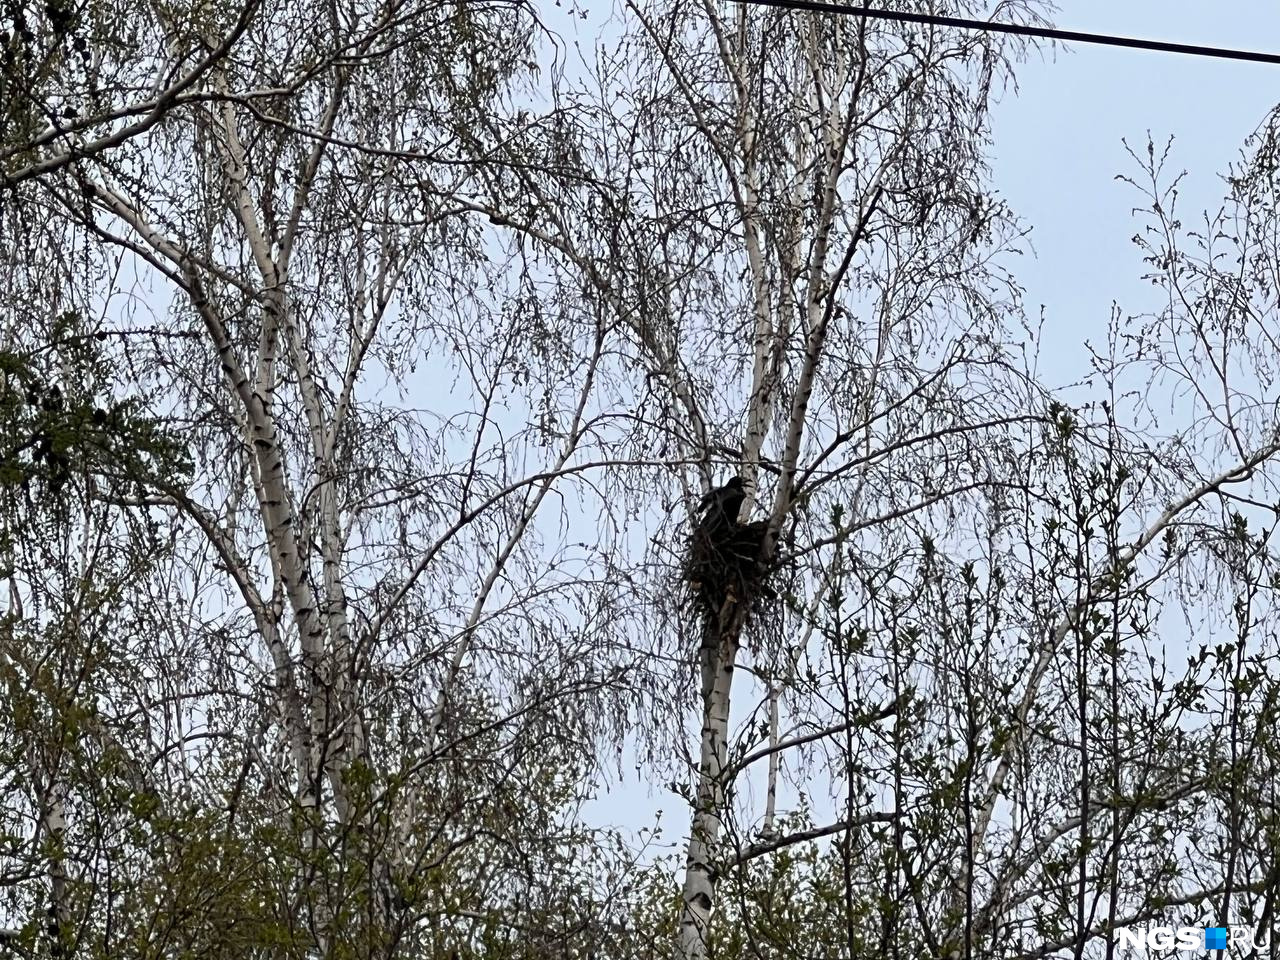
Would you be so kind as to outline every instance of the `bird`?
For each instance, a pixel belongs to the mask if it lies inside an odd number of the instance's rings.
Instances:
[[[740,511],[746,496],[742,476],[733,476],[722,486],[708,492],[702,499],[696,511],[703,516],[698,525],[705,529],[726,532],[737,524]]]

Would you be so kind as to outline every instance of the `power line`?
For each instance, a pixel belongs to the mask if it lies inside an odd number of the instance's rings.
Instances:
[[[1224,59],[1280,65],[1280,54],[1232,49],[1022,25],[921,13],[849,6],[824,0],[738,0],[746,4],[879,19],[1039,38]]]

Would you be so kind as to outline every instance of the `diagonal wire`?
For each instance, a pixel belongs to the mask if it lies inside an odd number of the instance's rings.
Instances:
[[[998,22],[931,14],[853,6],[822,0],[737,0],[750,5],[845,15],[955,28],[1055,40],[1259,63],[1280,64],[1280,54],[1172,42]]]

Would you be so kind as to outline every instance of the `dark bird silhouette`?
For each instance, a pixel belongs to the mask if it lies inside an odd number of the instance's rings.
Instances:
[[[746,496],[743,479],[739,476],[734,476],[721,487],[711,490],[704,496],[698,507],[698,513],[703,514],[698,527],[709,531],[726,532],[737,525],[740,511]]]

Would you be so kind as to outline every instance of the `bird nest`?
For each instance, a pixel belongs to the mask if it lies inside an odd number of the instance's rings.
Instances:
[[[687,589],[687,603],[708,632],[707,640],[714,634],[727,602],[746,605],[747,619],[754,619],[769,608],[777,598],[776,591],[769,586],[769,567],[759,561],[760,552],[768,524],[765,520],[746,523],[734,521],[716,523],[705,520],[696,526],[690,539],[684,565],[683,579]]]

